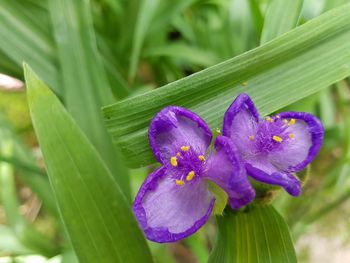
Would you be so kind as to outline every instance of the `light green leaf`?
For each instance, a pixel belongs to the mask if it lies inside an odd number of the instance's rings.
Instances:
[[[278,36],[282,35],[282,34],[287,32],[292,29],[297,25],[299,19],[303,4],[303,0],[270,0],[265,17],[264,25],[261,37],[261,44],[271,40]]]
[[[12,229],[11,228],[4,225],[0,225],[0,237],[1,235],[0,242],[0,251],[2,252],[14,254],[32,254],[36,252],[24,246],[18,239],[16,235]]]
[[[20,212],[20,204],[17,197],[16,186],[14,176],[14,170],[11,164],[0,162],[0,198],[5,212],[7,224],[10,226],[18,242],[29,250],[31,250],[49,257],[57,254],[57,249],[52,240],[43,235],[35,229],[32,225],[27,222]],[[14,152],[14,144],[12,136],[9,131],[0,128],[0,155],[11,156]]]
[[[128,198],[130,198],[129,179],[127,170],[120,161],[119,154],[113,145],[110,136],[107,131],[101,115],[100,109],[103,105],[114,102],[114,98],[109,85],[100,54],[97,49],[95,36],[90,11],[90,1],[55,0],[49,1],[50,13],[52,20],[58,51],[59,60],[62,69],[65,94],[65,105],[77,123],[94,145],[99,152]]]
[[[213,194],[214,195],[216,200],[213,209],[213,213],[216,215],[222,215],[223,212],[227,204],[228,198],[228,197],[225,191],[217,185],[215,183],[209,182],[209,189]]]
[[[28,92],[28,101],[33,123],[42,152],[50,180],[64,224],[80,262],[102,262],[153,262],[146,243],[131,212],[131,208],[119,187],[96,151],[74,121],[51,91],[34,73],[28,66],[24,65],[25,76]]]
[[[221,217],[217,217],[219,231],[217,241],[209,259],[208,263],[255,263],[259,262],[278,263],[297,263],[296,256],[288,227],[284,220],[272,206],[249,206],[246,210],[238,212],[234,212],[230,210],[225,211],[225,215]]]
[[[350,3],[339,8],[334,9],[311,21],[261,46],[246,53],[158,89],[104,108],[104,114],[107,125],[115,143],[121,148],[130,166],[136,167],[154,162],[154,158],[148,146],[147,129],[150,121],[159,110],[168,105],[177,105],[187,107],[201,115],[208,123],[212,129],[221,126],[223,115],[229,105],[239,93],[246,92],[252,97],[262,115],[268,114],[316,92],[350,75]]]
[[[9,123],[0,112],[0,131],[7,132],[5,133],[10,134],[13,141],[13,154],[9,155],[3,154],[5,153],[0,153],[0,161],[6,162],[12,165],[18,171],[17,174],[20,179],[35,192],[43,203],[44,207],[50,211],[53,215],[57,215],[57,208],[54,200],[53,195],[46,173],[37,166],[36,160],[31,151],[22,141],[16,134],[15,130],[11,127]]]

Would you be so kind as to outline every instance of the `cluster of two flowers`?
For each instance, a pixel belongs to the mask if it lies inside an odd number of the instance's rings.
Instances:
[[[156,115],[149,126],[149,141],[155,157],[163,165],[148,176],[138,192],[133,205],[133,211],[139,224],[148,239],[158,242],[173,242],[186,237],[198,230],[208,219],[212,211],[215,201],[213,194],[208,190],[208,181],[212,181],[219,186],[227,193],[230,207],[237,210],[255,200],[255,191],[250,182],[248,176],[260,182],[283,187],[291,196],[298,196],[301,191],[300,181],[292,174],[303,169],[314,159],[322,144],[324,129],[319,120],[311,114],[296,112],[285,112],[262,120],[248,94],[241,94],[234,101],[224,115],[222,135],[215,139],[215,150],[208,151],[212,138],[212,134],[207,124],[196,114],[184,108],[172,106],[165,108]]]

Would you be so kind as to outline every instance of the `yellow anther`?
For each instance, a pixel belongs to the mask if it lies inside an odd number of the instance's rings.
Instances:
[[[185,152],[189,150],[190,148],[190,146],[181,146],[181,150]]]
[[[266,120],[269,122],[273,122],[273,119],[270,117],[266,117]]]
[[[170,158],[170,162],[172,166],[176,167],[178,165],[177,161],[177,157],[175,156],[174,156]]]
[[[181,153],[179,152],[178,151],[176,155],[179,157],[181,156]]]
[[[205,161],[205,157],[203,155],[199,155],[198,158],[200,161]]]
[[[295,135],[292,133],[290,133],[289,136],[289,138],[293,139],[294,137],[295,139]]]
[[[187,182],[188,181],[191,181],[195,175],[194,171],[190,171],[186,177]]]
[[[283,121],[286,125],[288,122],[288,120],[284,119]]]
[[[250,135],[249,138],[250,141],[253,141],[254,140],[254,136],[252,135]]]
[[[182,180],[175,180],[175,183],[180,186],[182,186],[186,183]]]
[[[288,124],[290,126],[294,125],[296,121],[296,120],[292,118],[292,120],[291,118]]]
[[[277,142],[281,143],[283,140],[281,137],[275,135],[275,137],[274,135],[272,139]]]

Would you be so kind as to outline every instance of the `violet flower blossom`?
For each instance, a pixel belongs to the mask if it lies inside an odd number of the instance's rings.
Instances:
[[[238,149],[245,166],[248,175],[258,181],[268,184],[277,185],[283,187],[291,196],[298,196],[301,191],[301,183],[292,173],[298,172],[306,167],[316,156],[322,144],[323,140],[324,129],[320,121],[314,116],[310,114],[302,112],[284,112],[261,120],[257,111],[250,97],[246,94],[240,94],[225,113],[223,127],[223,135],[229,137]]]
[[[186,237],[197,231],[208,220],[214,205],[215,199],[213,195],[208,189],[208,181],[212,181],[226,191],[230,206],[236,210],[250,203],[255,197],[255,191],[248,179],[248,175],[260,182],[280,186],[293,196],[298,196],[301,191],[301,183],[292,173],[302,170],[312,161],[320,149],[323,139],[323,126],[317,118],[308,113],[286,112],[260,120],[257,110],[248,95],[240,94],[225,113],[223,127],[223,136],[216,137],[215,144],[215,151],[207,151],[212,139],[211,131],[205,122],[196,114],[186,109],[174,106],[166,107],[153,118],[149,130],[149,141],[156,158],[162,166],[149,175],[141,187],[135,199],[133,206],[133,211],[139,224],[149,240],[160,242],[173,242]]]
[[[139,224],[149,240],[160,242],[173,242],[186,237],[197,231],[208,219],[212,211],[215,200],[213,195],[208,189],[208,181],[212,181],[225,190],[228,195],[229,203],[234,210],[251,202],[255,197],[255,192],[248,179],[242,162],[236,148],[229,138],[222,136],[217,137],[215,141],[215,151],[207,152],[212,139],[212,134],[206,123],[196,114],[186,109],[174,106],[165,108],[155,116],[150,125],[149,132],[149,141],[156,158],[162,166],[149,175],[141,187],[135,199],[133,206],[133,211]]]

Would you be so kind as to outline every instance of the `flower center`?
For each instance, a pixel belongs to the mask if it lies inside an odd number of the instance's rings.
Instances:
[[[201,176],[203,168],[203,164],[205,163],[205,155],[200,155],[193,149],[189,145],[185,145],[180,147],[180,148],[176,155],[171,157],[169,162],[169,166],[170,174],[174,179],[175,184],[182,186],[189,182],[193,181],[197,179]]]
[[[268,153],[281,150],[285,145],[287,143],[291,140],[295,140],[295,136],[293,133],[289,133],[287,129],[292,126],[296,123],[296,119],[282,119],[277,115],[275,118],[267,117],[259,123],[257,131],[255,135],[251,135],[247,138],[254,144],[254,149],[256,154],[268,154]]]

